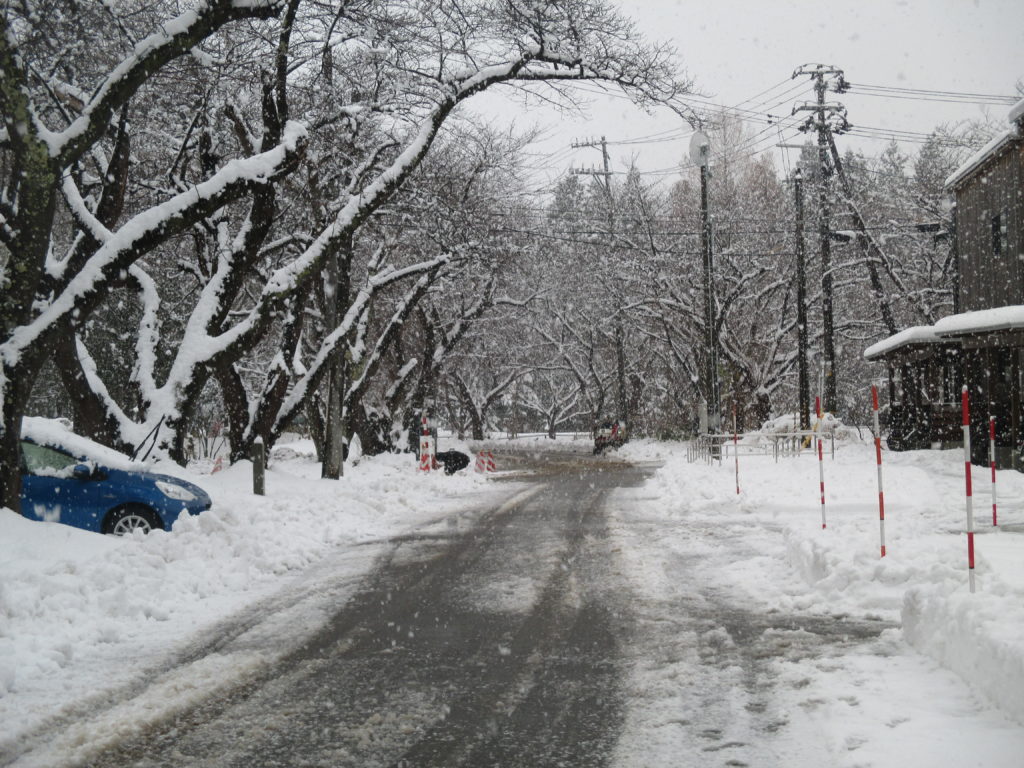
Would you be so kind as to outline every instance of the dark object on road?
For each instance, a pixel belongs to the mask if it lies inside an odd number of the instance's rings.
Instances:
[[[604,422],[598,429],[595,434],[594,455],[600,454],[605,448],[620,448],[626,441],[626,434],[624,430],[617,420]]]
[[[444,465],[444,470],[447,475],[451,475],[469,465],[469,457],[467,454],[453,450],[449,451],[439,452],[435,454],[436,460]]]

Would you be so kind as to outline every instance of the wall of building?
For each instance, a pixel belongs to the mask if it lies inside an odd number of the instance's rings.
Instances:
[[[995,160],[957,189],[957,242],[961,271],[961,311],[971,311],[1015,304],[1024,304],[1024,158],[1024,141],[1017,140]],[[1000,224],[1004,231],[997,245],[992,220],[1000,215]]]

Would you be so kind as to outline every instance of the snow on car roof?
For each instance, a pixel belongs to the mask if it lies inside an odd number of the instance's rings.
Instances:
[[[22,425],[22,436],[28,438],[38,444],[58,448],[63,448],[77,456],[94,460],[109,468],[131,471],[147,471],[149,466],[141,462],[135,461],[121,453],[75,433],[60,420],[38,417],[24,417]]]

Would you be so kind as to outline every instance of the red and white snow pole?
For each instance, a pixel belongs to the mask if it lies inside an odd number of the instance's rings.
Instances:
[[[993,414],[989,419],[990,457],[991,482],[992,496],[992,525],[997,527],[997,500],[996,477],[996,460],[995,445],[996,419]]]
[[[969,405],[968,387],[964,385],[962,389],[962,422],[965,465],[968,557],[969,582],[970,592],[975,593],[975,585],[974,528],[972,493],[971,456]]]
[[[734,446],[735,470],[736,480],[736,493],[740,495],[739,474],[738,445],[737,417],[736,405],[734,401],[732,408],[734,435],[733,433]]]
[[[876,456],[879,509],[880,537],[880,557],[886,557],[884,499],[882,465],[882,457],[879,418],[879,404],[877,386],[871,385],[874,437]]]
[[[423,414],[421,421],[420,456],[419,471],[429,472],[433,467],[434,461],[433,438],[430,432],[427,415]]]
[[[815,405],[818,422],[818,438],[817,442],[819,463],[820,493],[821,499],[822,529],[826,529],[825,489],[823,462],[823,442],[821,434],[822,422],[821,398],[817,395]]]

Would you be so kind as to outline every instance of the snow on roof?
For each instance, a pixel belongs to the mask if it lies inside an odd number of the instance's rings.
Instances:
[[[954,186],[971,174],[991,157],[1001,150],[1003,146],[1018,136],[1015,127],[1007,130],[994,138],[970,157],[944,181],[944,187],[948,189]]]
[[[925,344],[942,342],[933,326],[915,326],[906,329],[865,349],[863,355],[866,360],[873,360],[882,356],[901,347],[916,344]]]
[[[144,471],[149,468],[145,463],[131,460],[128,456],[75,433],[59,420],[39,417],[24,417],[22,425],[22,435],[41,445],[45,445],[57,448],[63,448],[81,458],[92,459],[109,468],[130,471]]]
[[[1020,136],[1016,123],[1024,117],[1024,99],[1020,99],[1011,109],[1008,115],[1008,121],[1012,127],[994,138],[970,157],[944,181],[944,187],[948,189],[960,182],[970,175],[990,157],[1000,151],[1005,144]]]
[[[895,350],[906,346],[950,342],[952,337],[969,334],[1019,329],[1024,329],[1024,305],[1013,305],[952,315],[941,319],[932,326],[914,326],[887,338],[865,349],[863,355],[866,360],[876,360]]]
[[[970,312],[949,316],[938,321],[933,327],[936,333],[945,336],[958,335],[1024,328],[1024,304],[1007,306]]]
[[[1011,123],[1016,122],[1024,118],[1024,99],[1020,99],[1010,110],[1008,118]]]

